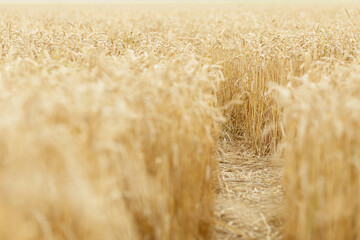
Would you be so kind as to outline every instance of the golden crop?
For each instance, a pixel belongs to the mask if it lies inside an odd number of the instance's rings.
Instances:
[[[2,5],[0,12],[0,239],[218,239],[360,239],[360,44],[360,8],[356,5],[291,5],[270,3],[262,5],[249,3],[241,5],[232,4],[106,5]],[[260,170],[254,158],[258,160],[264,173],[275,174],[279,169],[283,171],[283,180],[277,182],[258,175],[259,183],[252,180],[251,173]],[[260,196],[279,198],[281,203],[272,204],[268,212],[262,212]],[[222,199],[234,207],[234,215],[226,216]],[[278,170],[267,170],[275,160],[281,158]],[[256,195],[258,201],[251,210],[246,204]],[[239,160],[250,165],[250,170],[234,165]],[[241,171],[250,171],[244,179]],[[274,187],[285,190],[276,192],[272,192]],[[249,228],[260,222],[262,226]]]

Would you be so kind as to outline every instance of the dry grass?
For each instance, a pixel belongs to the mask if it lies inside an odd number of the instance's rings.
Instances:
[[[360,124],[360,91],[359,66],[350,67],[334,67],[334,72],[317,79],[312,79],[311,75],[302,78],[297,87],[289,87],[282,92],[284,107],[284,122],[286,134],[284,141],[285,175],[285,195],[287,211],[291,213],[287,218],[285,235],[287,239],[359,239],[360,235],[359,198],[360,180],[360,138],[359,134]]]
[[[276,5],[195,5],[69,5],[3,6],[0,10],[0,213],[0,239],[211,239],[216,237],[222,239],[359,239],[359,150],[359,96],[360,9],[358,5]]]
[[[19,12],[9,13],[10,17],[2,18],[6,25],[0,35],[4,42],[1,70],[0,120],[1,138],[1,166],[0,203],[2,214],[0,220],[0,239],[208,239],[212,237],[213,221],[212,173],[216,168],[215,155],[220,117],[213,94],[221,78],[218,68],[206,60],[200,59],[193,53],[160,33],[120,33],[121,25],[108,22],[106,12],[90,17],[89,13],[79,11],[79,17],[64,10],[50,9],[49,15],[42,16],[45,12],[37,10],[21,17]],[[103,32],[96,32],[98,28],[103,28]],[[164,46],[165,40],[170,46]]]
[[[315,4],[314,9],[298,6],[281,6],[277,8],[269,6],[262,7],[258,10],[251,9],[249,14],[241,14],[233,20],[234,24],[234,29],[223,32],[218,43],[222,47],[215,52],[214,58],[222,62],[225,81],[220,88],[218,96],[220,105],[233,101],[242,102],[227,109],[226,114],[228,121],[226,125],[226,129],[247,144],[256,154],[265,155],[274,153],[277,144],[281,137],[281,130],[279,116],[281,111],[277,105],[273,95],[269,91],[269,86],[276,84],[284,85],[291,79],[302,75],[308,71],[312,64],[324,59],[351,60],[358,54],[358,27],[353,24],[356,20],[355,18],[349,20],[344,9],[337,9],[332,6],[328,8],[321,5],[322,10],[317,9]],[[336,20],[330,17],[336,15]]]

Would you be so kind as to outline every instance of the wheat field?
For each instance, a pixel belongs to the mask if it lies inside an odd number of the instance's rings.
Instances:
[[[360,239],[360,3],[316,3],[245,3],[99,4],[1,4],[0,10],[0,240],[71,239],[177,240],[196,239],[327,239]]]

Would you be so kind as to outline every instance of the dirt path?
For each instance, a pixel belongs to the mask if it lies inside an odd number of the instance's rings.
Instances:
[[[216,223],[217,239],[225,239],[229,240],[240,239],[282,239],[281,232],[281,204],[283,192],[281,186],[281,166],[280,162],[273,159],[267,158],[248,157],[240,145],[232,144],[223,144],[220,149],[219,162],[221,174],[220,181],[221,190],[216,201]]]

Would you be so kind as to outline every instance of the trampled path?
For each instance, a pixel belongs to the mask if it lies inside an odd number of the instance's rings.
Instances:
[[[281,230],[282,221],[281,218],[282,207],[281,209],[283,192],[281,187],[282,173],[280,161],[269,158],[248,157],[240,145],[226,143],[221,146],[219,152],[220,184],[220,192],[216,201],[216,225],[217,239],[225,239],[229,240],[242,239],[282,239]]]

